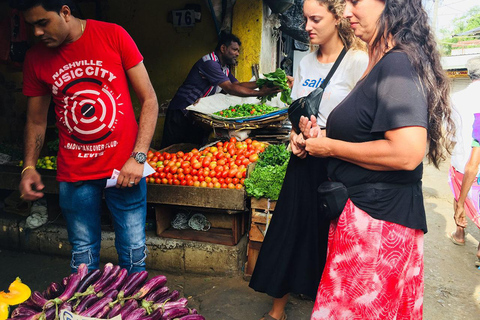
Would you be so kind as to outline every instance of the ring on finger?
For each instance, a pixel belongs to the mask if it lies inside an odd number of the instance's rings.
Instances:
[[[132,185],[136,182],[130,181],[129,184]]]

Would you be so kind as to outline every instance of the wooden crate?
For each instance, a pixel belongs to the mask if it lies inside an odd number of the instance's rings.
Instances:
[[[270,201],[266,198],[262,198],[258,199],[252,198],[251,201],[251,223],[249,233],[249,240],[254,241],[263,242],[264,237],[268,218],[271,219],[271,215],[274,211],[276,203],[276,201]]]
[[[249,241],[247,253],[247,261],[245,267],[244,275],[247,276],[251,276],[253,273],[258,257],[262,244],[262,242],[253,241]]]
[[[178,230],[171,227],[171,221],[178,209],[172,206],[158,205],[155,207],[156,215],[156,234],[161,237],[203,242],[227,245],[236,245],[245,233],[246,216],[247,212],[241,212],[234,214],[227,214],[220,212],[198,212],[203,214],[211,224],[211,228],[207,231],[199,231],[191,229],[183,230]]]

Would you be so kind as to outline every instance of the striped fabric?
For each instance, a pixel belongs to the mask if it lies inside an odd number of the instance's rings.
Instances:
[[[358,208],[349,200],[338,221],[332,222],[330,228],[327,260],[318,291],[313,311],[310,320],[381,320],[421,320],[423,313],[423,231],[409,228],[393,223],[374,219],[362,210]]]

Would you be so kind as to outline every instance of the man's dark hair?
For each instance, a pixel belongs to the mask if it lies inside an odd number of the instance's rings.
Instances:
[[[59,13],[62,7],[65,5],[69,6],[72,13],[75,12],[76,6],[74,2],[70,0],[10,0],[10,6],[17,9],[21,11],[25,11],[37,6],[41,6],[47,11],[53,11]]]
[[[230,46],[232,42],[235,42],[241,45],[241,43],[240,39],[236,36],[230,33],[221,33],[219,39],[217,46],[214,50],[219,51],[222,45],[229,46]]]

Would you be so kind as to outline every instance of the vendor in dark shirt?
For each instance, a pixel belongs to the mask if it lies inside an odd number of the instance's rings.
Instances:
[[[162,148],[178,143],[188,143],[201,144],[206,136],[207,132],[195,123],[190,117],[186,107],[194,103],[200,98],[210,96],[220,92],[243,97],[248,97],[252,96],[259,97],[278,92],[278,88],[269,88],[265,87],[260,90],[254,90],[258,87],[255,82],[239,82],[230,71],[230,67],[236,64],[240,49],[241,42],[238,37],[232,34],[222,34],[215,50],[199,59],[193,66],[184,82],[178,90],[168,106],[165,122],[161,147]]]

